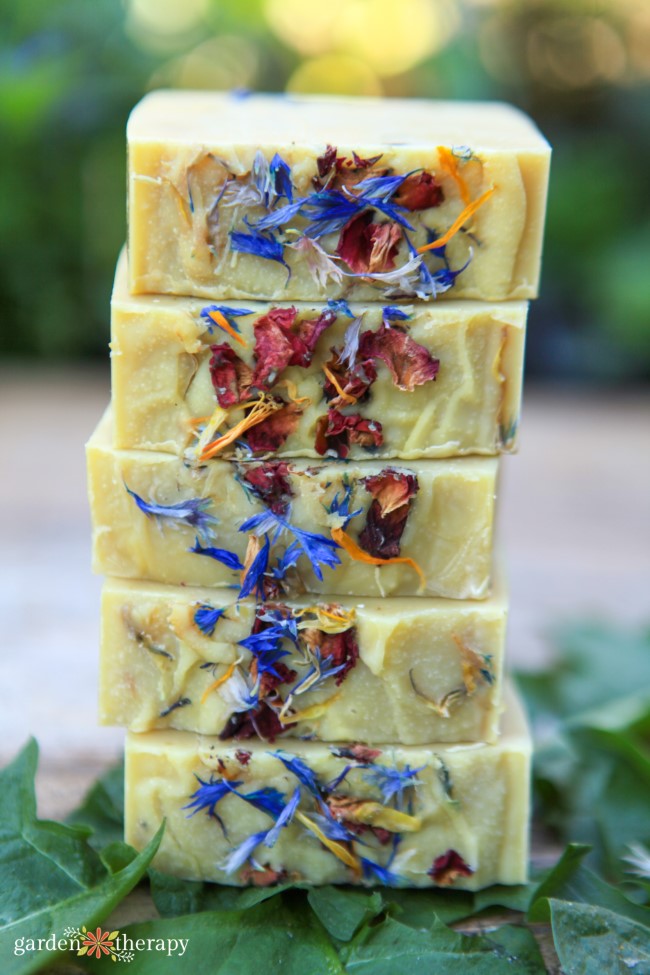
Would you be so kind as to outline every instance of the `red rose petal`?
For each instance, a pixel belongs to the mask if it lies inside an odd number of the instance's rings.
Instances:
[[[383,442],[383,435],[381,422],[365,418],[358,414],[345,416],[334,409],[330,409],[327,415],[319,418],[316,425],[315,449],[322,456],[331,451],[338,457],[344,459],[348,456],[350,444],[358,444],[365,447],[380,446]]]
[[[212,382],[219,404],[223,409],[249,399],[251,395],[250,390],[253,374],[251,369],[227,343],[210,346],[212,355],[209,362],[209,369]]]
[[[413,391],[415,387],[435,378],[439,369],[439,360],[433,357],[426,348],[413,340],[404,329],[394,326],[389,328],[384,323],[376,332],[366,331],[361,334],[359,342],[359,357],[364,358],[372,357],[381,359],[389,368],[396,386],[405,391]]]
[[[412,174],[406,177],[393,198],[394,203],[410,211],[414,211],[432,208],[440,205],[444,198],[442,187],[431,173],[424,172],[417,174]]]

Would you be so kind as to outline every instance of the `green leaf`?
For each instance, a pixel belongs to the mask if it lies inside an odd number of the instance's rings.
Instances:
[[[550,898],[549,905],[555,946],[564,975],[650,975],[650,935],[647,928],[604,908]]]
[[[556,865],[544,879],[535,892],[529,915],[530,921],[550,921],[550,898],[595,905],[624,916],[636,922],[650,927],[650,910],[632,902],[618,889],[607,883],[585,867],[581,862],[590,849],[586,845],[571,844]]]
[[[214,884],[183,880],[150,868],[149,872],[152,899],[158,912],[164,917],[175,917],[186,914],[211,911],[242,911],[274,897],[293,886],[289,884],[266,887],[254,887],[246,888],[222,886]]]
[[[162,835],[162,829],[145,850],[124,869],[111,876],[87,840],[88,831],[84,828],[37,820],[34,783],[38,752],[36,743],[31,741],[12,763],[0,772],[0,869],[3,875],[0,890],[0,970],[3,975],[24,975],[36,971],[57,954],[57,950],[45,949],[20,955],[14,954],[14,945],[18,939],[46,939],[53,934],[60,938],[67,927],[93,926],[102,921],[142,877],[158,846]]]
[[[109,843],[122,841],[124,829],[124,764],[121,762],[108,771],[93,785],[84,798],[80,806],[69,815],[66,821],[70,824],[81,824],[92,829],[91,845],[99,849]]]
[[[320,921],[332,937],[343,942],[349,942],[361,925],[375,918],[383,909],[385,892],[381,893],[330,886],[310,889],[307,896],[309,904]]]
[[[153,950],[136,952],[134,960],[128,965],[129,975],[160,975],[161,971],[190,972],[194,975],[256,975],[279,972],[283,975],[344,975],[336,951],[327,934],[303,901],[304,910],[278,899],[252,908],[246,911],[206,912],[170,919],[164,919],[128,926],[120,932],[135,941],[141,939],[188,941],[185,953],[180,957],[180,946],[173,956]],[[82,959],[83,967],[90,973],[115,973],[115,966],[108,957],[100,960]]]
[[[345,972],[349,975],[402,975],[406,972],[424,972],[428,975],[532,975],[543,975],[545,968],[533,935],[525,929],[518,929],[515,935],[507,925],[498,930],[498,937],[470,936],[453,931],[437,920],[429,930],[415,929],[389,917],[385,922],[375,927],[366,927],[360,931],[345,954]]]

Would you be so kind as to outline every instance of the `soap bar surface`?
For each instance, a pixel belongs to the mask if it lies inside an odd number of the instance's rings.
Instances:
[[[502,692],[502,668],[507,608],[503,585],[486,601],[402,598],[353,600],[349,597],[326,603],[301,600],[255,604],[250,600],[232,602],[232,596],[221,591],[110,579],[103,588],[101,620],[100,716],[103,723],[121,725],[138,732],[169,728],[218,735],[225,740],[267,739],[317,736],[318,740],[407,743],[470,741],[495,741],[498,730]]]
[[[175,584],[239,588],[242,579],[269,598],[311,592],[357,596],[434,595],[452,598],[485,598],[489,584],[497,459],[471,457],[448,460],[424,460],[397,465],[376,461],[314,463],[302,460],[242,464],[216,459],[194,468],[172,454],[149,451],[120,451],[111,447],[111,424],[108,412],[88,445],[89,488],[93,528],[95,570],[102,574]]]
[[[316,300],[325,298],[433,300],[446,297],[498,300],[535,297],[537,293],[550,152],[548,144],[525,115],[508,105],[417,100],[252,95],[244,99],[229,94],[172,91],[149,93],[134,110],[128,122],[130,287],[133,292],[175,293],[227,299]]]
[[[212,435],[214,439],[241,422],[265,396],[277,410],[220,450],[222,456],[232,455],[244,441],[258,454],[271,452],[276,456],[346,456],[352,459],[442,457],[474,453],[491,454],[514,447],[519,416],[527,303],[500,303],[462,302],[404,305],[398,309],[376,302],[357,303],[335,311],[326,303],[232,303],[226,308],[190,298],[128,295],[125,253],[118,266],[112,301],[112,384],[116,447],[168,450],[179,454],[196,443],[196,418],[212,416],[217,408],[225,407],[221,425]],[[306,329],[311,329],[313,348],[297,365],[295,349]],[[280,353],[271,373],[265,368],[270,344]],[[333,431],[351,415],[357,426],[338,436]],[[351,360],[345,351],[356,336],[358,347]],[[374,435],[364,428],[374,423]]]
[[[300,880],[310,884],[351,883],[477,889],[495,883],[514,884],[526,881],[531,740],[518,702],[511,696],[497,744],[398,746],[372,749],[348,743],[336,746],[316,742],[284,741],[281,748],[264,743],[233,744],[176,730],[128,735],[126,753],[126,841],[141,850],[166,818],[167,826],[154,865],[159,869],[187,879],[216,881],[236,885]]]

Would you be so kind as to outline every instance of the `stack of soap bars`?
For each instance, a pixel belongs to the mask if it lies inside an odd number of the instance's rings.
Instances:
[[[95,569],[107,575],[102,608],[100,720],[126,727],[126,840],[140,849],[167,819],[156,866],[178,876],[240,885],[290,881],[469,888],[526,879],[530,740],[518,700],[503,683],[507,593],[492,554],[498,455],[514,446],[518,426],[527,302],[537,290],[550,147],[523,115],[502,105],[166,92],[147,95],[128,121],[129,248],[119,261],[112,303],[112,403],[88,447]]]

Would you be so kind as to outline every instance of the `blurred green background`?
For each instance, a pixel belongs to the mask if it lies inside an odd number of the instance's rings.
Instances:
[[[504,98],[530,112],[554,146],[542,299],[533,306],[529,336],[528,373],[549,379],[604,383],[637,383],[650,378],[650,0],[301,0],[0,0],[0,355],[14,359],[75,359],[106,354],[109,297],[115,257],[125,236],[125,123],[129,110],[145,91],[155,87],[280,90],[476,99]]]

